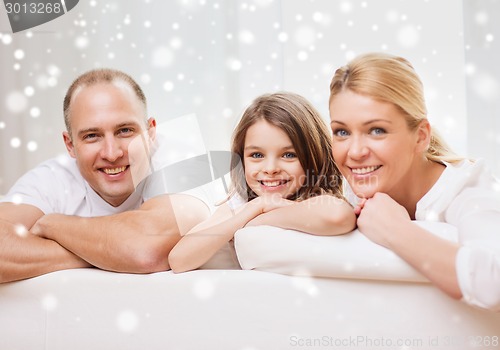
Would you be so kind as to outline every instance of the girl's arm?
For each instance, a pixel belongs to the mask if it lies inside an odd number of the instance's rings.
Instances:
[[[286,200],[281,199],[269,200],[259,197],[245,204],[236,210],[232,210],[227,203],[221,206],[210,218],[191,229],[176,245],[170,253],[168,258],[170,266],[173,272],[183,272],[193,270],[198,268],[204,264],[221,248],[234,237],[234,233],[248,222],[257,216],[281,206],[288,204]]]
[[[458,282],[455,262],[459,245],[436,236],[424,229],[412,223],[407,211],[387,194],[377,193],[364,203],[357,221],[359,230],[374,242],[390,249],[411,265],[438,287],[453,298],[460,299],[462,295]]]
[[[348,203],[343,200],[330,195],[322,195],[320,196],[312,197],[304,201],[296,202],[288,206],[280,208],[258,216],[247,224],[247,226],[266,225],[270,225],[288,229],[296,230],[315,235],[334,235],[343,234],[352,231],[356,226],[356,217],[352,208]]]

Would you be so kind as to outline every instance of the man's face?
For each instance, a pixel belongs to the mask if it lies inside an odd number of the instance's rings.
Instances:
[[[71,135],[67,132],[63,133],[64,140],[69,153],[76,161],[81,174],[98,195],[112,206],[119,206],[132,194],[138,182],[134,175],[136,171],[134,164],[148,164],[147,157],[150,144],[155,136],[155,119],[149,119],[146,126],[145,108],[134,93],[131,88],[124,84],[106,83],[99,83],[76,91],[72,99],[69,112],[69,119],[71,127]],[[129,154],[135,154],[132,161]]]

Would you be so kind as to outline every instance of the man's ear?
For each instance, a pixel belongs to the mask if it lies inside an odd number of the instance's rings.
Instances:
[[[76,154],[74,148],[73,142],[71,137],[69,133],[66,131],[63,132],[63,137],[66,148],[68,152],[71,157],[76,158]]]
[[[151,140],[151,141],[155,141],[156,137],[156,120],[152,117],[150,118],[149,118],[147,122],[148,124],[148,135]]]
[[[420,153],[422,153],[426,152],[430,144],[431,136],[431,126],[428,120],[427,119],[423,119],[420,123],[417,130],[417,138],[416,151]]]

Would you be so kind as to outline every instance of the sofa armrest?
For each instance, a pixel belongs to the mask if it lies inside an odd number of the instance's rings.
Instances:
[[[336,236],[317,236],[271,226],[254,226],[241,229],[235,234],[235,249],[242,269],[266,271],[289,275],[323,277],[416,282],[428,282],[428,280],[411,266],[390,250],[371,241],[357,229],[347,234]],[[416,224],[445,239],[457,241],[457,231],[455,227],[445,223],[433,222],[415,221]]]

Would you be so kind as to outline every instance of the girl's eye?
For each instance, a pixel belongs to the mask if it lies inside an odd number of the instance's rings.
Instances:
[[[298,156],[295,153],[291,152],[287,152],[282,156],[285,158],[295,158]]]
[[[341,138],[349,136],[349,133],[344,129],[337,129],[333,131],[333,135],[337,137],[339,137]]]
[[[255,152],[249,155],[251,156],[249,157],[254,158],[262,158],[264,157],[262,153],[258,152]]]
[[[384,129],[380,128],[373,128],[370,130],[370,134],[375,135],[382,135],[386,133],[386,131]]]

